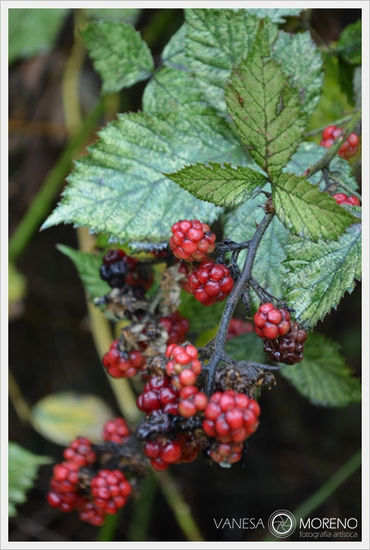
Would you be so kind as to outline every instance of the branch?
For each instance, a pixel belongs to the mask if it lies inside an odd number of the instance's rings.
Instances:
[[[249,283],[252,276],[252,270],[258,247],[263,236],[273,217],[273,214],[266,214],[249,243],[248,250],[244,265],[241,274],[227,300],[220,323],[218,333],[214,340],[214,350],[210,358],[208,366],[208,375],[206,392],[209,396],[212,391],[217,367],[222,358],[229,325],[232,315],[238,302],[241,298],[245,290],[245,286]]]

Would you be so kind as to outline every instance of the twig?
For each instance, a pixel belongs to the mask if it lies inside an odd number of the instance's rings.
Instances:
[[[253,237],[250,241],[246,258],[241,274],[227,300],[221,319],[218,332],[214,342],[214,350],[210,358],[208,369],[208,374],[206,391],[207,395],[211,394],[214,382],[217,367],[222,357],[230,321],[235,308],[245,289],[246,284],[250,281],[253,266],[258,247],[263,236],[273,217],[273,214],[266,214],[257,229]]]
[[[314,136],[322,132],[328,125],[327,123],[326,125],[315,129],[311,131],[306,133],[304,136],[305,138]],[[354,114],[350,114],[343,117],[335,121],[330,123],[330,125],[336,125],[345,123],[350,121],[353,115]]]
[[[331,147],[327,151],[319,161],[310,168],[308,170],[305,174],[305,177],[308,179],[315,173],[330,165],[331,160],[332,160],[339,150],[342,144],[347,138],[354,129],[361,118],[361,111],[356,112],[346,130],[336,139]]]

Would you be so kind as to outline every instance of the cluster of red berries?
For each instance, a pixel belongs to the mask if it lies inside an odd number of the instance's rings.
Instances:
[[[108,352],[103,357],[103,364],[110,376],[117,378],[121,378],[123,377],[130,378],[134,376],[145,367],[146,363],[145,357],[140,350],[133,350],[128,352],[120,350],[119,344],[119,340],[115,339],[112,343]]]
[[[204,414],[203,429],[208,436],[215,437],[220,443],[241,443],[253,433],[258,428],[258,418],[260,414],[260,408],[258,404],[255,400],[249,398],[244,394],[238,393],[232,390],[224,392],[217,392],[212,395],[205,409]]]
[[[162,471],[166,469],[172,464],[188,463],[194,461],[197,457],[199,452],[199,448],[194,438],[189,434],[179,434],[172,438],[161,435],[156,437],[153,441],[147,441],[144,445],[144,453],[150,460],[152,467],[158,471]]]
[[[150,414],[155,411],[162,412],[174,415],[178,414],[178,397],[179,393],[177,389],[172,386],[170,377],[166,376],[151,376],[147,383],[145,384],[143,392],[137,397],[137,404],[138,408],[148,414]]]
[[[134,290],[135,294],[142,295],[150,288],[154,280],[152,271],[145,266],[139,263],[137,259],[128,255],[121,249],[112,249],[107,252],[103,258],[100,270],[100,276],[105,281],[113,288],[121,288],[128,287]]]
[[[159,319],[160,324],[165,328],[169,336],[166,344],[177,344],[181,343],[186,340],[186,335],[189,329],[190,325],[188,320],[181,316],[179,312],[175,310],[175,312],[168,316]]]
[[[166,372],[169,377],[172,378],[172,383],[175,388],[180,389],[185,386],[193,386],[195,383],[198,376],[201,372],[202,366],[198,358],[198,350],[193,345],[189,344],[183,347],[175,344],[170,344],[167,348],[166,353],[166,357],[170,359],[167,363],[166,368]]]
[[[342,205],[342,204],[346,205],[355,206],[360,206],[360,201],[357,197],[353,196],[349,196],[343,193],[337,193],[332,196],[336,200],[337,204]]]
[[[264,339],[264,349],[274,361],[290,364],[294,364],[298,362],[302,361],[304,345],[308,334],[295,322],[291,322],[289,312],[283,308],[277,309],[270,302],[261,304],[254,316],[254,329],[258,336]]]
[[[234,285],[229,269],[222,264],[217,264],[207,256],[214,251],[215,245],[216,235],[211,231],[209,226],[197,220],[180,220],[172,226],[172,236],[169,243],[171,249],[175,257],[186,262],[201,262],[200,264],[189,269],[185,266],[180,266],[180,271],[184,274],[186,278],[183,284],[183,288],[190,293],[202,304],[208,306],[220,301],[224,300],[231,291]]]
[[[356,154],[358,148],[359,142],[359,137],[355,132],[351,132],[348,137],[342,144],[338,152],[339,155],[344,158],[347,159]],[[344,128],[340,128],[334,125],[330,125],[325,128],[322,134],[322,139],[319,145],[329,148],[333,145],[334,141],[342,134]]]
[[[104,521],[106,514],[116,513],[118,509],[124,506],[131,492],[131,485],[123,473],[119,470],[99,469],[99,456],[88,439],[83,437],[77,437],[63,453],[65,461],[54,466],[53,475],[50,481],[50,491],[46,497],[51,507],[60,509],[65,512],[77,511],[80,519],[93,525],[101,525]],[[105,424],[103,431],[103,440],[121,443],[127,440],[130,434],[126,423],[123,418],[115,418]]]

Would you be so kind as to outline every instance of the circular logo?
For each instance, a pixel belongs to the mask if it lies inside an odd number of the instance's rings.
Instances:
[[[291,535],[294,531],[296,527],[296,520],[293,514],[286,510],[281,509],[274,512],[269,518],[268,523],[268,527],[272,535],[279,538],[285,538]]]

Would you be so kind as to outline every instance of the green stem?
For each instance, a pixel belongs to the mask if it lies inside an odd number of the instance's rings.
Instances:
[[[345,116],[330,123],[330,125],[337,125],[345,123],[350,121],[353,115],[354,114],[350,114]],[[323,126],[306,133],[304,136],[305,138],[314,136],[322,132],[328,125],[329,124],[327,124]]]
[[[52,207],[55,197],[68,173],[73,159],[83,146],[95,127],[97,122],[104,111],[104,98],[100,98],[96,105],[86,118],[75,136],[68,144],[63,151],[42,185],[25,215],[16,229],[11,238],[9,244],[9,257],[10,261],[15,262],[23,251],[35,232],[39,227]]]
[[[165,471],[161,472],[154,472],[159,485],[176,519],[178,524],[185,535],[188,541],[205,541],[199,529],[192,516],[190,506],[184,501],[178,488],[174,480],[168,472]]]
[[[149,471],[140,488],[140,495],[134,506],[127,540],[132,541],[148,541],[148,534],[149,524],[151,516],[151,512],[157,485],[156,479],[152,473]]]
[[[333,476],[314,493],[299,506],[295,509],[293,513],[296,519],[301,518],[305,518],[308,516],[321,505],[326,502],[328,498],[356,472],[361,465],[361,450],[359,450],[340,468],[335,472]],[[266,541],[272,541],[277,539],[271,535],[269,535],[262,540]]]
[[[114,539],[116,528],[121,515],[122,509],[115,514],[107,514],[104,523],[100,528],[98,532],[97,541],[113,541]]]

